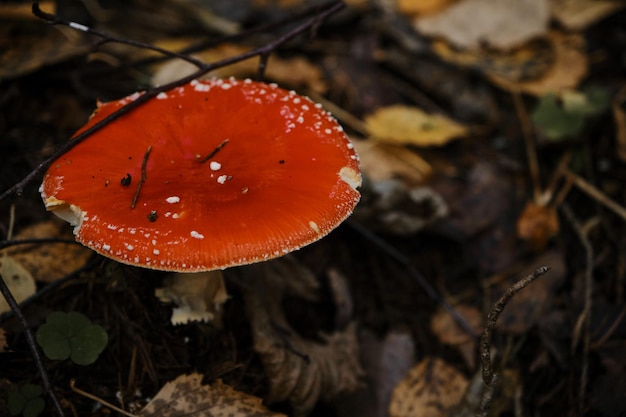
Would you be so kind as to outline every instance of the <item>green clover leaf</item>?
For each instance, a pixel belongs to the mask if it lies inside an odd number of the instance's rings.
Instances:
[[[46,323],[40,326],[36,334],[36,339],[47,357],[54,360],[64,360],[69,358],[75,363],[81,365],[89,365],[96,361],[108,342],[108,335],[102,326],[93,323],[84,315],[74,312],[67,313],[63,312],[53,312],[47,318]]]
[[[544,135],[548,140],[557,141],[566,138],[576,137],[583,129],[588,120],[595,116],[606,112],[610,106],[610,96],[607,90],[598,87],[590,87],[583,91],[569,91],[562,93],[559,98],[553,94],[547,94],[541,98],[531,115],[532,122]]]
[[[45,401],[41,396],[43,391],[41,386],[28,383],[22,386],[18,391],[9,394],[8,399],[8,410],[11,415],[16,416],[21,413],[24,417],[36,417],[45,409]]]

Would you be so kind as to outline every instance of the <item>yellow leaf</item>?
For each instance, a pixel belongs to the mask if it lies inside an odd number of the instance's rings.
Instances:
[[[382,142],[401,144],[410,144],[420,146],[442,146],[454,138],[466,135],[467,131],[465,127],[443,116],[428,114],[417,108],[399,105],[395,105],[380,109],[365,118],[366,125],[371,135]]]
[[[216,380],[212,385],[201,385],[202,375],[195,373],[190,375],[183,375],[165,384],[159,392],[138,414],[142,417],[165,417],[174,416],[201,417],[245,417],[249,416],[262,417],[284,417],[283,414],[273,413],[264,406],[261,399],[236,390],[220,380]]]

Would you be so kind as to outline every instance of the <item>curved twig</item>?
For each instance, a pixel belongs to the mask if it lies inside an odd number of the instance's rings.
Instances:
[[[480,348],[480,358],[482,366],[482,376],[485,386],[477,415],[480,416],[486,416],[488,411],[494,391],[498,382],[498,378],[493,369],[490,351],[494,328],[500,315],[504,310],[507,304],[513,296],[549,270],[550,266],[542,266],[537,269],[531,274],[525,277],[506,290],[504,294],[496,301],[487,317],[487,321],[481,337]]]

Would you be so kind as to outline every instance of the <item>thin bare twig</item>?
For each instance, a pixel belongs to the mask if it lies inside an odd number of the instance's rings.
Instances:
[[[591,317],[593,305],[593,300],[592,296],[593,290],[593,248],[587,236],[585,229],[580,223],[571,209],[566,203],[560,208],[568,221],[569,221],[585,251],[584,301],[583,310],[580,314],[575,327],[577,333],[582,335],[582,348],[581,371],[578,399],[578,415],[583,415],[586,393],[588,382],[589,353],[591,342]],[[573,337],[572,346],[573,351],[578,343],[579,337]]]
[[[81,245],[82,244],[74,240],[67,239],[51,238],[28,238],[30,239],[10,240],[6,240],[0,241],[0,250],[6,249],[6,248],[14,246],[31,244],[54,243],[61,243],[77,245]]]
[[[141,189],[147,178],[147,162],[152,149],[152,145],[149,145],[144,155],[142,162],[141,169],[141,173],[136,190],[131,203],[131,209],[135,208]]]
[[[73,29],[101,38],[102,40],[98,45],[106,43],[120,43],[157,52],[170,58],[177,58],[188,62],[200,68],[207,64],[191,56],[171,51],[152,45],[127,39],[117,37],[113,35],[96,30],[82,24],[64,19],[53,14],[47,13],[41,10],[38,1],[32,4],[32,11],[33,15],[54,25],[60,25],[67,26]]]
[[[200,163],[204,163],[215,156],[229,141],[229,139],[226,139],[220,143],[217,147],[206,156],[200,160],[199,161]]]
[[[566,177],[571,180],[576,187],[592,198],[596,200],[604,206],[612,211],[626,221],[626,208],[625,208],[607,196],[592,184],[582,178],[569,170],[565,172]]]
[[[480,358],[482,366],[482,375],[485,387],[477,415],[482,416],[486,415],[490,405],[491,401],[498,379],[493,369],[490,351],[494,328],[500,315],[504,310],[507,304],[513,296],[549,270],[549,266],[542,266],[529,275],[525,277],[506,290],[504,294],[496,301],[487,317],[486,324],[481,337],[480,348]]]
[[[119,413],[128,417],[136,417],[135,415],[124,410],[100,398],[77,387],[75,385],[76,380],[71,378],[70,382],[70,386],[71,390],[83,396],[103,405]]]

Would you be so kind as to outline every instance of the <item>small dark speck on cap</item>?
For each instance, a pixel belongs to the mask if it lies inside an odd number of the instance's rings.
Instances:
[[[132,178],[130,173],[127,173],[126,176],[121,179],[121,181],[120,181],[122,186],[128,186],[131,184]]]

